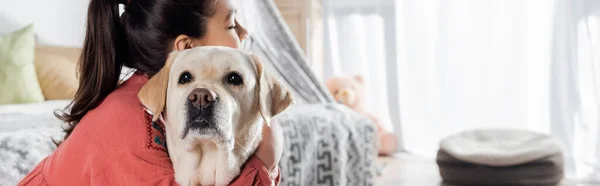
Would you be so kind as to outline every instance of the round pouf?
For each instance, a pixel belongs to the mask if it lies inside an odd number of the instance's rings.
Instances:
[[[507,129],[489,129],[485,130],[477,130],[462,132],[448,137],[441,141],[436,161],[439,167],[440,174],[444,182],[457,184],[472,185],[488,185],[492,184],[515,185],[553,185],[559,183],[563,176],[563,156],[558,141],[551,136],[527,131]]]

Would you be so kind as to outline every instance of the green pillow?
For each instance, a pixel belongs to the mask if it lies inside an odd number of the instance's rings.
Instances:
[[[37,78],[34,62],[35,44],[34,28],[32,24],[26,27],[4,36],[0,36],[0,104],[32,103],[44,101],[44,97]]]

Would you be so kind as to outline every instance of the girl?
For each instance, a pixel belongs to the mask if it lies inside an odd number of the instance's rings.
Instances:
[[[19,185],[176,185],[172,165],[166,149],[163,123],[151,122],[151,116],[146,113],[137,97],[137,93],[150,77],[161,70],[169,52],[200,46],[223,46],[239,48],[241,41],[247,36],[247,32],[235,19],[236,11],[228,0],[90,0],[87,21],[87,29],[79,66],[79,88],[71,105],[59,118],[68,123],[64,140],[52,154],[46,158],[23,179]],[[277,124],[272,122],[270,127],[263,127],[263,139],[255,155],[249,159],[238,178],[230,184],[234,185],[270,185],[279,183],[279,170],[277,166],[282,153],[282,137],[281,130]],[[128,80],[118,85],[120,73],[123,66],[137,69],[136,73]],[[119,4],[125,4],[125,12],[119,17]]]

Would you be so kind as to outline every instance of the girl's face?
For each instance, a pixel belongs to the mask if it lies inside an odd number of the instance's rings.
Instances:
[[[212,17],[208,19],[206,34],[203,38],[189,38],[186,36],[179,36],[175,41],[175,50],[181,50],[192,47],[203,46],[224,46],[234,48],[240,48],[241,42],[243,40],[247,37],[247,31],[243,26],[239,24],[236,18],[236,10],[231,3],[230,0],[217,0],[216,5],[216,12]]]
[[[216,12],[215,15],[208,20],[206,36],[200,40],[204,40],[201,46],[225,46],[235,48],[239,48],[242,40],[244,40],[247,36],[247,31],[243,26],[239,24],[236,18],[236,10],[231,3],[230,0],[217,0]]]

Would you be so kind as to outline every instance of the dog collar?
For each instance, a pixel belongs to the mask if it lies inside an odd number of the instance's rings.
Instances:
[[[145,111],[146,112],[152,116],[153,118],[155,114],[149,109],[147,107],[143,106]],[[158,120],[164,124],[165,123],[164,118],[162,114],[163,113],[161,113],[158,118]]]

